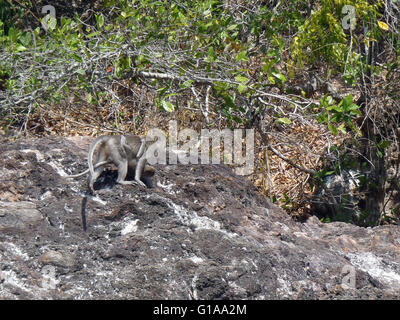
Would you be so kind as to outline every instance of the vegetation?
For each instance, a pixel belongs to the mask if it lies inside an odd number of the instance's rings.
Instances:
[[[260,189],[293,215],[303,219],[312,209],[313,192],[324,186],[325,177],[351,170],[357,170],[357,208],[363,213],[349,220],[360,225],[374,225],[399,221],[400,111],[399,104],[400,84],[400,3],[388,0],[307,0],[247,1],[235,0],[177,1],[127,0],[77,1],[76,7],[71,6],[69,1],[54,1],[55,15],[42,13],[42,8],[50,3],[38,0],[0,0],[0,125],[4,134],[19,132],[32,135],[55,134],[97,134],[101,132],[144,132],[148,127],[164,127],[169,119],[177,119],[181,127],[204,128],[255,128],[257,133],[257,170],[251,178]],[[334,217],[322,217],[324,221],[335,221]],[[341,220],[349,221],[347,213]]]

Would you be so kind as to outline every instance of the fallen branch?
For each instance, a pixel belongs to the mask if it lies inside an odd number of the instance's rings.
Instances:
[[[257,123],[256,129],[259,132],[262,139],[264,145],[276,155],[283,160],[292,166],[299,170],[308,174],[312,175],[312,176],[316,174],[316,171],[311,169],[306,168],[300,165],[299,165],[290,159],[286,157],[268,143],[268,139],[266,133],[264,133],[261,129]]]

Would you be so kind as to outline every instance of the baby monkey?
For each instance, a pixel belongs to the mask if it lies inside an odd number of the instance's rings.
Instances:
[[[88,154],[88,163],[89,169],[79,174],[68,176],[68,178],[78,177],[89,172],[89,177],[88,181],[90,193],[94,194],[93,184],[103,171],[105,164],[113,163],[117,166],[118,172],[117,182],[124,185],[131,184],[137,184],[146,186],[141,180],[142,177],[149,178],[153,176],[155,171],[154,168],[147,164],[145,153],[150,143],[155,141],[147,137],[140,137],[136,135],[114,135],[112,136],[100,136],[91,144]],[[134,181],[125,181],[128,171],[134,172]]]

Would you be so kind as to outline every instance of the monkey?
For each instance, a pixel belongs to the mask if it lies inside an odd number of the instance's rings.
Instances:
[[[117,182],[124,185],[131,184],[138,184],[142,186],[147,186],[141,180],[142,176],[147,179],[153,176],[155,172],[154,168],[147,164],[147,160],[144,154],[148,146],[148,142],[154,142],[153,139],[146,137],[142,138],[135,135],[116,135],[112,136],[101,136],[96,139],[89,148],[88,157],[88,163],[89,169],[81,173],[67,177],[70,178],[79,177],[89,172],[88,185],[89,183],[89,191],[94,195],[94,190],[93,185],[96,180],[104,169],[104,165],[108,163],[113,163],[117,166],[118,172]],[[134,181],[125,181],[128,171],[135,172]],[[96,147],[98,149],[95,154]]]
[[[101,136],[94,141],[89,150],[88,162],[89,168],[89,190],[94,194],[93,184],[103,170],[103,168],[97,168],[95,171],[93,165],[94,150],[99,146],[95,162],[96,164],[106,160],[112,162],[117,166],[118,172],[117,182],[124,185],[131,184],[138,184],[142,186],[146,186],[141,180],[141,176],[146,165],[146,157],[143,157],[148,142],[152,142],[154,141],[146,137],[144,138],[134,135],[122,135],[120,136]],[[125,181],[126,176],[130,167],[135,171],[134,181]],[[148,168],[150,172],[155,169]]]

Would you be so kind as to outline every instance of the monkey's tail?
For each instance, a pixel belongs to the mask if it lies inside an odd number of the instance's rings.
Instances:
[[[65,177],[67,178],[76,178],[81,176],[89,172],[89,169],[86,170],[78,174],[73,175],[69,175]]]
[[[89,169],[86,170],[78,174],[73,175],[69,175],[65,177],[67,178],[76,178],[88,173],[89,171]],[[94,165],[94,169],[106,164],[111,163],[108,161],[104,161],[100,162],[95,164],[97,165]]]
[[[83,230],[86,232],[87,231],[86,214],[86,205],[88,196],[86,195],[85,195],[82,200],[81,209],[81,214]]]

